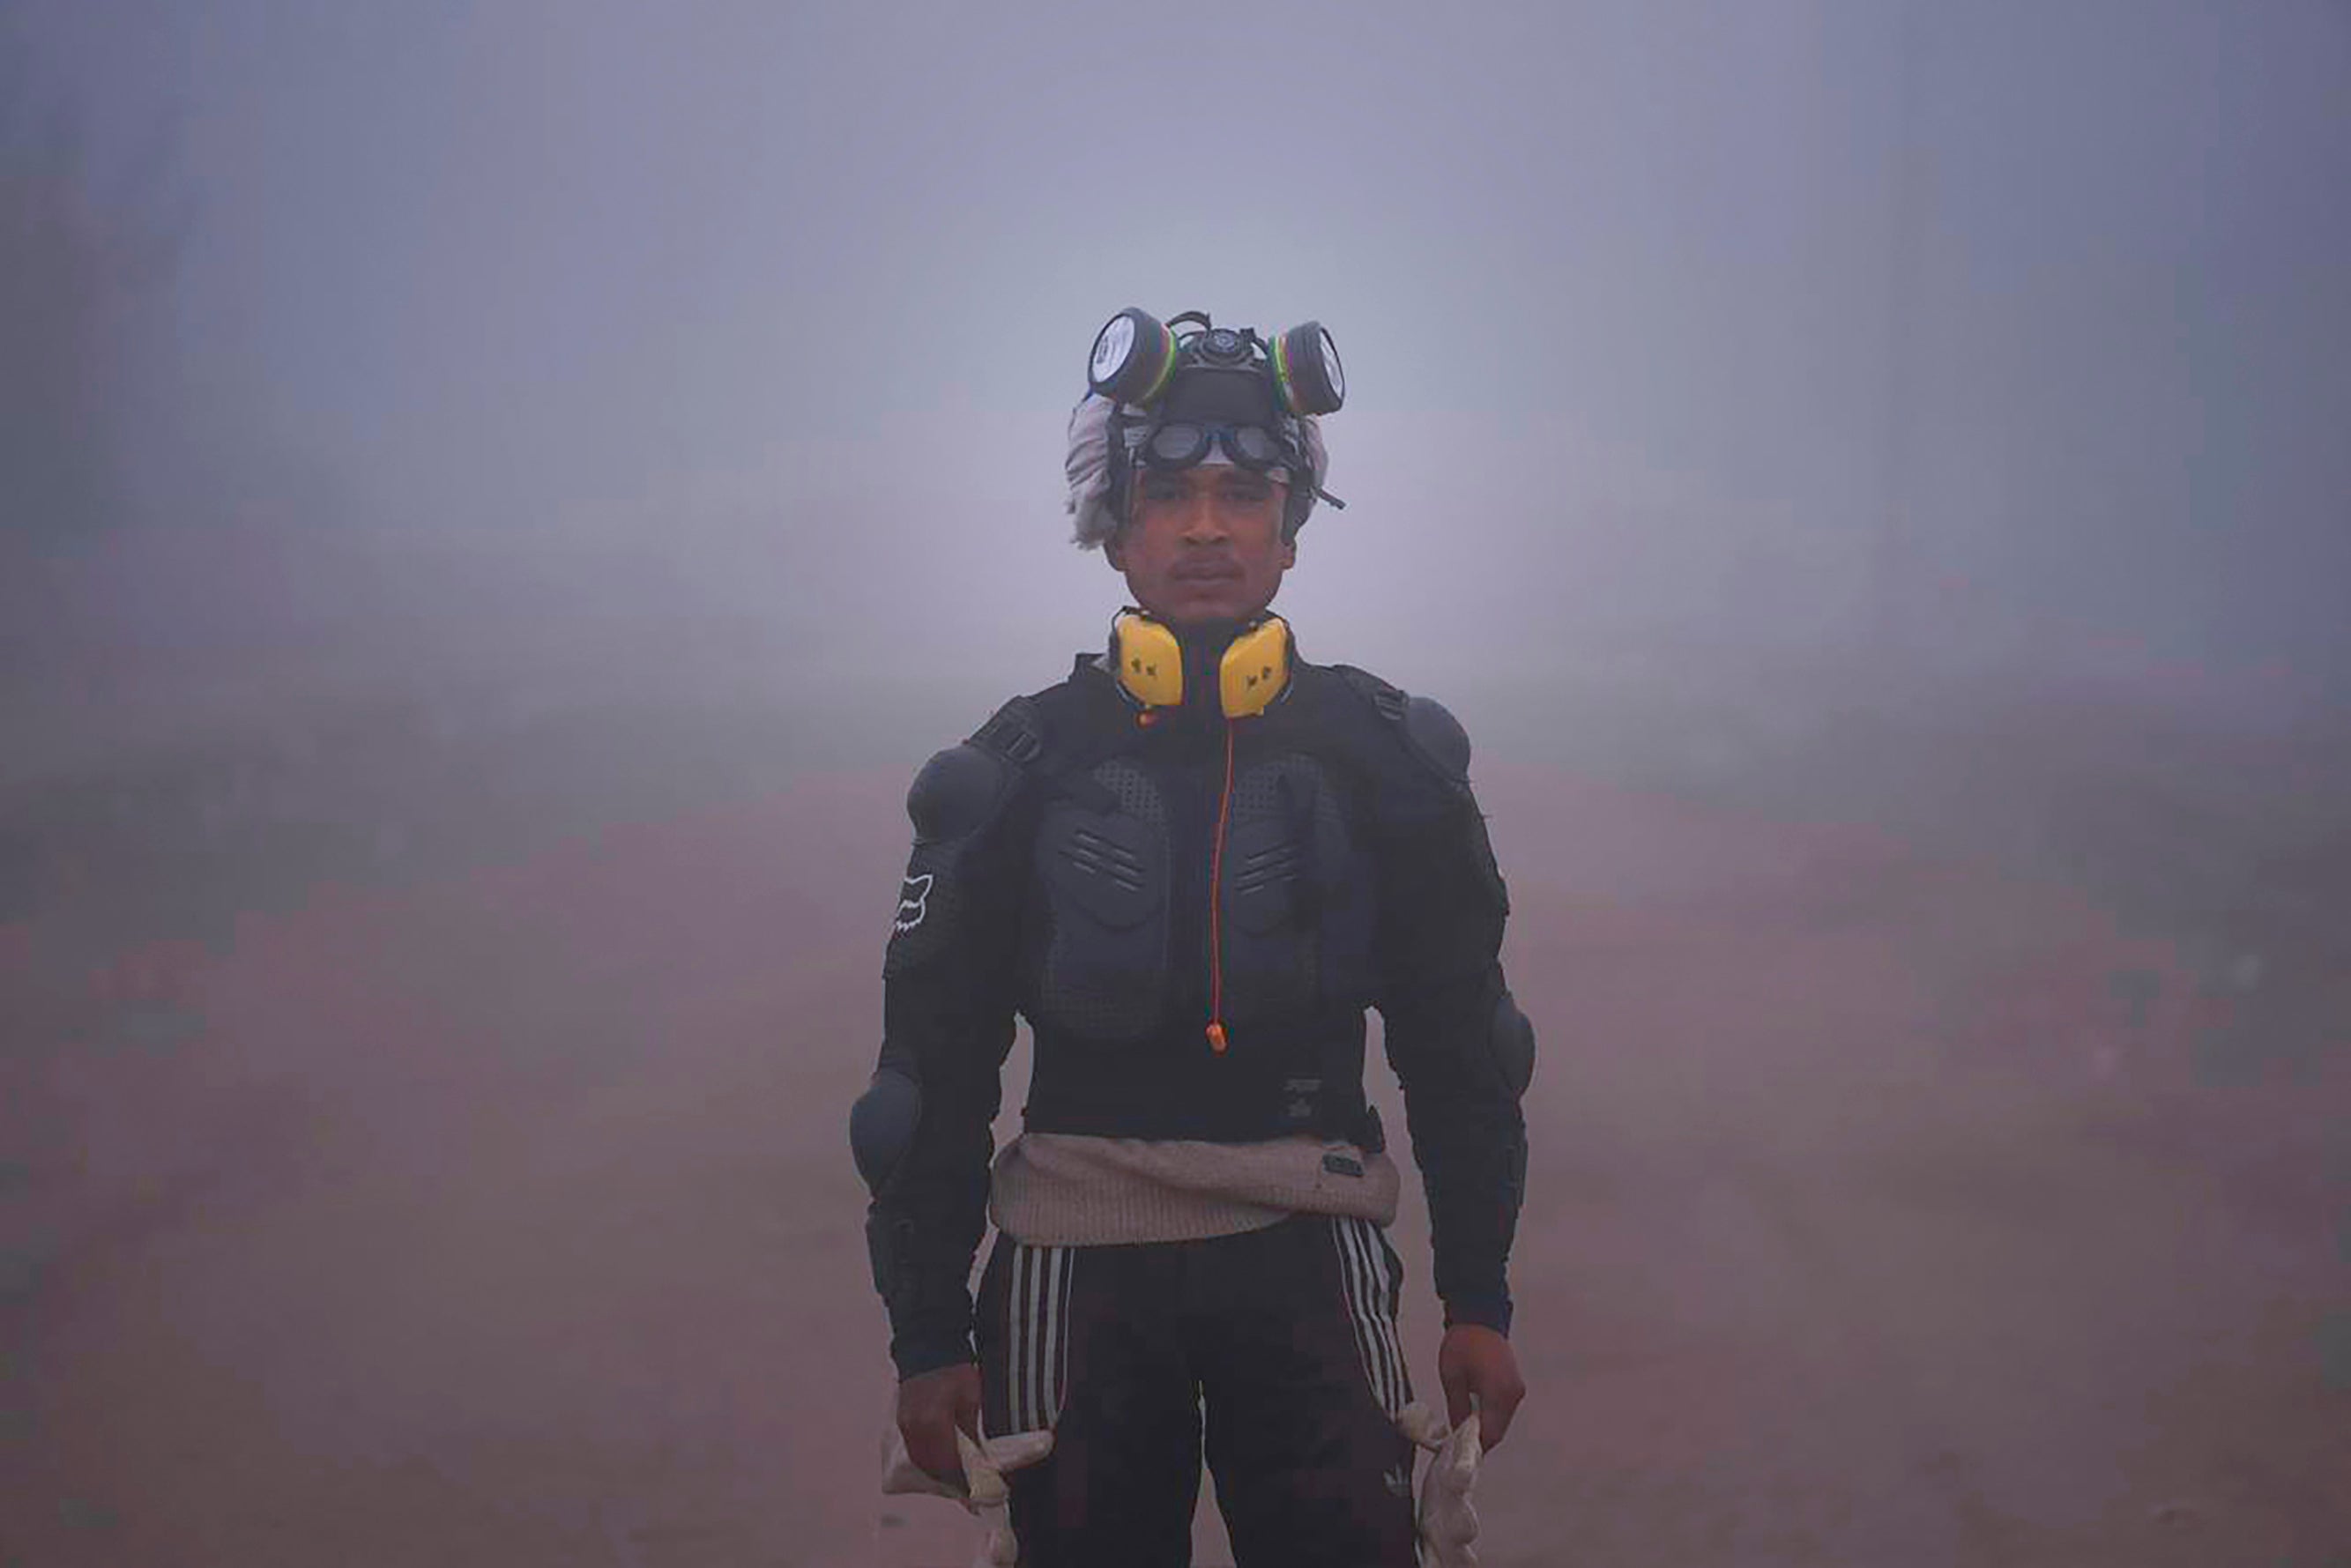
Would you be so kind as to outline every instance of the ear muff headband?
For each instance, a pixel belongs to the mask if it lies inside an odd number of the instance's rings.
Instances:
[[[1224,716],[1235,719],[1254,716],[1265,711],[1287,688],[1293,651],[1288,624],[1280,616],[1268,615],[1230,643],[1219,663],[1219,701]],[[1120,684],[1144,708],[1176,707],[1184,699],[1184,664],[1180,643],[1172,629],[1139,611],[1123,611],[1114,622],[1111,653]]]

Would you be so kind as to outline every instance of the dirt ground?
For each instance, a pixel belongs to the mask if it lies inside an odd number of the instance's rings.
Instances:
[[[877,1046],[880,951],[903,855],[902,770],[806,773],[749,798],[541,836],[524,852],[325,881],[124,946],[78,937],[54,908],[0,910],[0,1563],[17,1568],[427,1564],[946,1568],[968,1560],[971,1527],[951,1505],[876,1493],[889,1376],[842,1123]],[[2273,1050],[2262,964],[2131,926],[2077,889],[1855,826],[1797,825],[1543,769],[1489,767],[1479,781],[1517,904],[1506,961],[1542,1043],[1529,1108],[1534,1169],[1513,1270],[1530,1403],[1480,1482],[1489,1565],[1851,1564],[1865,1568],[2152,1568],[2351,1563],[2351,1052]],[[1414,1373],[1432,1385],[1437,1319],[1416,1193],[1399,1226]],[[2339,987],[2315,998],[2338,1043],[2351,1010]],[[1228,1561],[1205,1511],[1199,1561]]]

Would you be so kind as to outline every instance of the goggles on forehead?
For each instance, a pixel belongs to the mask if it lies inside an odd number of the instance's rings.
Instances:
[[[1107,501],[1113,515],[1128,515],[1136,471],[1179,471],[1218,459],[1287,486],[1282,527],[1292,536],[1318,501],[1344,505],[1320,486],[1313,420],[1338,409],[1344,398],[1344,381],[1329,332],[1311,321],[1266,339],[1250,329],[1217,328],[1205,312],[1186,311],[1163,323],[1137,308],[1121,311],[1098,333],[1089,361],[1089,392],[1110,402]]]
[[[1210,460],[1211,450],[1219,450],[1232,465],[1260,474],[1275,469],[1289,470],[1301,465],[1295,444],[1274,433],[1257,425],[1212,424],[1189,421],[1172,421],[1143,429],[1133,445],[1134,453],[1147,468],[1165,470],[1186,469]]]

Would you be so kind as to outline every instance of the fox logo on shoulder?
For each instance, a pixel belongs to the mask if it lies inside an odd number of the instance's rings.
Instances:
[[[927,914],[927,898],[935,881],[935,873],[923,873],[904,878],[893,930],[899,935],[911,932],[922,924]]]

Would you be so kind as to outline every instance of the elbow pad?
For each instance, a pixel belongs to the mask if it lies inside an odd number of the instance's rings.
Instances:
[[[904,1073],[885,1068],[874,1073],[867,1090],[855,1103],[851,1110],[849,1133],[852,1157],[861,1178],[878,1198],[911,1146],[921,1112],[922,1097],[919,1084]]]
[[[1519,1008],[1507,988],[1499,989],[1489,1026],[1488,1050],[1494,1066],[1514,1100],[1521,1099],[1530,1084],[1534,1066],[1536,1040],[1532,1023]]]

